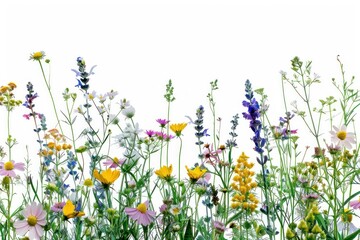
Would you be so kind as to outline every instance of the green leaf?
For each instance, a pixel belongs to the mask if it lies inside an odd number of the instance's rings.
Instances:
[[[345,238],[343,239],[346,240],[352,240],[356,238],[360,233],[360,229],[359,229],[353,233],[349,235]]]
[[[189,220],[187,224],[186,230],[185,231],[184,240],[192,240],[194,239],[193,234],[193,230],[191,225],[191,221]]]

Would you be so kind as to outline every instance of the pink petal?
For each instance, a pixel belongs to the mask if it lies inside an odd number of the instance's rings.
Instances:
[[[23,163],[15,163],[14,165],[14,169],[21,170],[19,171],[24,171],[25,169],[25,164]]]
[[[35,227],[30,227],[29,234],[29,239],[33,239],[40,240],[40,236],[38,235]]]
[[[36,224],[35,227],[38,237],[39,235],[39,240],[42,235],[43,235],[44,231],[42,227],[40,225]]]
[[[25,235],[28,231],[30,227],[27,222],[26,220],[22,220],[18,221],[14,223],[14,227],[16,228],[16,233],[19,235]]]

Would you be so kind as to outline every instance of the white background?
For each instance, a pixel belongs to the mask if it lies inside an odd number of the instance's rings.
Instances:
[[[170,121],[175,122],[188,122],[184,115],[195,116],[195,109],[201,104],[209,111],[206,95],[210,89],[210,81],[218,80],[219,89],[215,93],[218,115],[223,118],[224,141],[228,136],[229,122],[234,114],[245,111],[241,103],[244,98],[244,81],[250,78],[254,89],[263,87],[270,98],[271,119],[276,124],[279,116],[284,114],[283,102],[281,96],[281,82],[280,69],[290,73],[290,60],[297,55],[303,60],[313,60],[313,71],[320,75],[324,85],[312,93],[315,100],[332,92],[331,77],[340,80],[340,69],[336,57],[340,54],[348,79],[353,75],[360,76],[359,59],[360,53],[359,6],[348,1],[292,1],[124,1],[119,3],[104,1],[100,4],[93,1],[52,2],[46,1],[13,1],[8,3],[1,2],[1,45],[0,86],[12,81],[17,84],[16,98],[23,101],[27,82],[31,80],[40,96],[36,106],[50,118],[52,110],[38,64],[28,60],[33,51],[45,51],[47,58],[51,59],[51,79],[59,109],[64,107],[61,94],[66,86],[75,91],[76,79],[70,69],[76,67],[76,59],[79,55],[87,61],[88,69],[93,65],[98,65],[90,82],[91,89],[103,93],[113,89],[119,92],[119,97],[129,99],[136,110],[136,120],[144,130],[157,127],[155,119],[166,118],[165,85],[172,78],[176,100],[172,104]],[[35,141],[35,135],[32,131],[32,124],[21,117],[27,110],[21,106],[13,112],[11,125],[13,134],[20,143],[16,148],[16,156],[23,159],[24,147]],[[244,151],[251,156],[257,156],[252,150],[251,133],[247,121],[240,117],[238,152]],[[3,146],[6,139],[5,111],[2,107],[1,112],[0,142]],[[196,161],[196,154],[184,150],[189,156],[189,165]],[[294,92],[289,90],[287,98],[289,102],[295,99]],[[192,135],[192,127],[184,130],[184,135]],[[210,128],[211,120],[208,114],[205,127]],[[191,139],[185,149],[195,148]]]

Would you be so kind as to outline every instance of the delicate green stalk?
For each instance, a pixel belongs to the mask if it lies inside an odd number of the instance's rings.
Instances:
[[[50,78],[49,81],[48,81],[45,75],[44,69],[43,68],[42,63],[39,59],[38,61],[40,65],[41,70],[43,77],[44,80],[48,91],[51,99],[53,108],[57,121],[57,125],[59,125],[60,130],[63,136],[64,134],[64,132],[61,125],[61,122],[58,115],[57,111],[56,106],[53,95],[52,94],[50,83]]]

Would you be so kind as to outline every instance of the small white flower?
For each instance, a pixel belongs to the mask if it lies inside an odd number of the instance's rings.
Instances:
[[[116,95],[117,97],[118,93],[119,92],[112,90],[106,94],[109,98],[111,100],[113,100],[115,97]]]
[[[130,106],[128,107],[124,109],[123,109],[122,113],[125,117],[130,118],[132,118],[134,116],[135,112],[135,108],[132,106]]]
[[[124,109],[130,106],[130,101],[128,101],[128,100],[124,98],[125,99],[121,99],[120,102],[120,108],[123,109]]]
[[[92,91],[92,92],[87,94],[86,97],[87,99],[91,101],[95,99],[97,96],[96,91]]]

